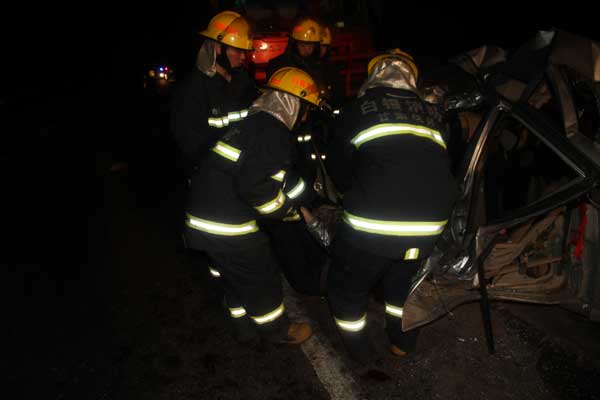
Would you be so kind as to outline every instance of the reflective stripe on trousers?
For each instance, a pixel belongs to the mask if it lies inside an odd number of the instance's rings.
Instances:
[[[446,149],[446,145],[441,134],[437,131],[424,126],[409,124],[397,123],[399,124],[390,123],[374,125],[373,126],[358,133],[350,142],[358,148],[365,143],[378,138],[396,135],[412,135],[428,139]]]
[[[392,317],[402,318],[403,314],[403,307],[398,307],[388,303],[386,303],[385,306],[385,312],[389,315],[394,316]]]
[[[235,308],[229,308],[230,313],[232,318],[238,318],[242,317],[246,315],[246,310],[242,307],[237,307]]]
[[[190,228],[209,233],[218,235],[231,236],[243,235],[255,232],[259,230],[255,220],[249,221],[238,225],[232,224],[227,224],[201,219],[186,213],[186,225]]]
[[[423,222],[421,221],[387,221],[370,219],[359,217],[344,211],[343,220],[356,230],[383,235],[398,236],[432,236],[439,235],[443,230],[448,220],[442,221]]]
[[[267,323],[272,322],[278,318],[284,313],[285,309],[284,304],[282,303],[274,310],[268,313],[261,316],[251,316],[255,323],[259,325],[262,325]]]
[[[353,321],[342,320],[334,317],[335,322],[338,327],[342,330],[350,332],[357,332],[362,330],[366,325],[366,312],[360,319]]]

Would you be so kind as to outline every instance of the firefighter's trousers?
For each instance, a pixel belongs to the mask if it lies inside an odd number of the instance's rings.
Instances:
[[[208,252],[213,263],[210,267],[212,275],[219,279],[225,293],[226,304],[237,328],[247,327],[247,329],[252,329],[252,325],[256,326],[263,335],[269,340],[277,342],[285,338],[289,324],[284,308],[279,270],[277,262],[269,244],[265,243],[252,248],[234,252]]]
[[[341,239],[335,239],[332,245],[332,265],[328,278],[327,287],[330,304],[336,325],[351,356],[361,362],[367,362],[372,358],[371,347],[366,331],[367,319],[367,309],[370,290],[380,282],[383,287],[385,302],[385,328],[391,343],[408,352],[413,351],[416,343],[418,333],[415,329],[403,334],[401,326],[403,306],[409,291],[412,277],[417,271],[420,264],[416,261],[393,260],[372,254],[356,248]]]

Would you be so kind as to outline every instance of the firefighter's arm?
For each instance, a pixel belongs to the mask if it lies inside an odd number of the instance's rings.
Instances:
[[[294,206],[284,192],[282,181],[273,178],[282,170],[282,166],[285,165],[285,157],[281,157],[285,152],[281,143],[270,143],[254,143],[247,151],[243,152],[243,158],[235,175],[235,183],[238,194],[247,204],[254,208],[261,217],[280,220],[297,213]]]
[[[292,169],[286,172],[284,190],[284,192],[287,196],[292,204],[296,206],[307,205],[314,199],[315,195],[314,190],[312,190],[312,182],[310,182],[308,178],[302,176],[298,171]]]
[[[208,102],[204,85],[199,82],[194,82],[181,88],[175,97],[172,109],[172,129],[179,147],[187,160],[197,162],[208,150],[217,138],[220,131],[218,128],[209,124],[209,117]]]

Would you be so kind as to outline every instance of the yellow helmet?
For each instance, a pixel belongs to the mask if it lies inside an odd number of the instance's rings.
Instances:
[[[293,67],[283,67],[274,72],[267,83],[266,86],[272,89],[286,92],[291,94],[318,106],[321,101],[319,88],[311,76],[303,70]]]
[[[321,45],[331,45],[332,39],[331,32],[328,26],[322,26],[321,29]]]
[[[317,43],[321,41],[321,30],[319,24],[315,20],[310,18],[305,18],[307,19],[300,20],[294,27],[292,31],[292,38],[299,41],[308,42],[313,42]]]
[[[198,34],[214,40],[220,43],[243,50],[253,50],[253,43],[250,25],[246,19],[238,13],[231,11],[224,11],[214,16],[209,23],[207,28]]]
[[[385,53],[377,56],[370,60],[368,64],[368,75],[370,76],[376,63],[381,60],[388,57],[400,59],[407,64],[413,73],[416,79],[418,79],[418,69],[414,61],[413,57],[409,54],[396,48],[388,51]]]

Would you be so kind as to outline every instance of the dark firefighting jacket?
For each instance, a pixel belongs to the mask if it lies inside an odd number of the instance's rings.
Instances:
[[[300,178],[289,179],[292,174],[292,142],[295,138],[281,121],[262,111],[250,115],[240,123],[230,126],[203,160],[199,169],[193,175],[186,208],[186,242],[189,247],[220,252],[253,247],[267,241],[267,236],[259,229],[258,220],[264,218],[289,221],[300,221],[295,200],[299,199],[307,184]]]
[[[211,77],[195,68],[175,90],[171,107],[171,129],[183,156],[187,172],[197,166],[201,158],[206,154],[230,123],[243,119],[248,113],[248,107],[258,94],[254,83],[244,70],[233,70],[231,82],[226,81],[219,73]]]
[[[314,56],[306,57],[301,57],[294,49],[294,45],[290,40],[285,52],[270,60],[267,66],[266,73],[266,79],[268,80],[274,72],[283,67],[295,67],[306,71],[320,85],[323,79],[322,73],[319,68],[317,57],[318,53],[318,48],[315,49]]]
[[[273,73],[281,68],[290,66],[304,70],[315,80],[321,89],[322,95],[333,108],[340,108],[344,100],[344,84],[340,72],[335,65],[328,60],[318,58],[320,49],[316,46],[314,54],[308,57],[301,57],[295,49],[295,44],[291,38],[285,52],[274,58],[269,61],[266,71],[266,79],[268,80]]]
[[[293,155],[296,168],[295,173],[299,174],[305,182],[313,181],[316,176],[319,162],[318,158],[324,154],[324,150],[320,139],[320,133],[317,129],[319,125],[313,114],[309,114],[309,120],[297,134],[297,145]],[[294,50],[295,46],[291,38],[285,52],[269,61],[266,72],[266,78],[269,79],[272,74],[279,69],[285,67],[295,67],[306,71],[317,83],[321,87],[327,84],[320,61],[316,58],[319,53],[319,48],[315,49],[314,56],[306,57],[302,57]],[[303,198],[308,205],[314,200],[319,200],[318,194],[311,185],[303,194]],[[317,147],[316,151],[313,146]]]
[[[318,64],[319,73],[322,78],[325,92],[324,96],[331,107],[334,110],[341,108],[345,100],[345,82],[339,69],[327,56],[321,60]]]
[[[337,121],[333,141],[327,161],[328,170],[343,198],[344,217],[338,232],[341,238],[368,252],[395,259],[415,259],[426,257],[431,251],[437,238],[447,223],[456,193],[455,181],[450,171],[450,162],[446,149],[445,130],[441,115],[436,106],[423,101],[413,91],[387,87],[375,87],[368,89],[364,95],[344,107]]]

